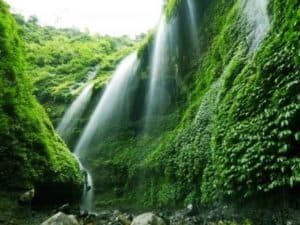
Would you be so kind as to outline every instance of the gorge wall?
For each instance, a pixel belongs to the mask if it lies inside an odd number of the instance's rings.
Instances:
[[[13,192],[24,191],[33,188],[36,190],[36,197],[45,200],[55,201],[74,200],[77,195],[81,193],[83,180],[78,164],[62,140],[56,133],[47,115],[32,94],[33,87],[31,81],[30,74],[25,73],[24,45],[18,34],[18,28],[5,3],[0,0],[0,110],[0,124],[1,128],[0,135],[0,156],[1,160],[0,165],[0,186],[1,192],[6,191]]]
[[[119,127],[115,126],[97,141],[86,152],[86,158],[94,176],[96,197],[95,204],[101,206],[124,204],[132,207],[136,205],[145,207],[170,206],[178,207],[198,199],[204,204],[211,204],[222,201],[233,200],[245,201],[258,200],[258,196],[279,192],[287,195],[298,187],[299,181],[299,125],[299,54],[297,50],[299,46],[299,2],[292,0],[287,1],[271,0],[262,4],[258,1],[194,1],[196,16],[192,19],[188,1],[169,1],[165,10],[166,25],[148,36],[144,44],[138,50],[140,65],[134,80],[134,84],[128,95],[128,103],[129,116],[123,120]],[[157,38],[161,40],[159,50],[163,55],[163,72],[159,71],[159,88],[154,95],[159,104],[163,105],[163,110],[154,109],[151,116],[147,119],[147,109],[153,64],[152,56],[154,55]],[[191,29],[191,19],[196,21]],[[196,32],[197,45],[194,44]]]
[[[53,122],[57,125],[68,105],[78,96],[83,89],[87,71],[97,65],[101,67],[93,80],[90,99],[68,144],[72,148],[81,141],[80,136],[87,137],[77,150],[82,158],[83,164],[93,176],[94,205],[99,208],[106,207],[147,208],[178,208],[193,202],[201,202],[201,206],[215,206],[227,204],[242,204],[247,211],[246,203],[254,208],[270,208],[276,201],[276,206],[289,205],[299,188],[300,172],[299,144],[300,140],[300,76],[299,33],[300,21],[299,3],[295,0],[243,1],[221,0],[169,0],[166,5],[157,30],[149,33],[138,46],[127,40],[104,40],[70,32],[77,38],[69,40],[65,37],[51,40],[55,43],[63,39],[66,46],[79,40],[85,40],[90,48],[79,45],[76,49],[84,60],[81,65],[74,54],[66,52],[58,63],[55,50],[51,59],[28,57],[30,64],[29,71],[39,71],[35,83],[36,95],[51,116]],[[124,73],[129,79],[111,77],[117,65],[125,55],[132,51],[138,51],[135,68]],[[38,54],[40,47],[34,45],[26,48],[31,55]],[[83,135],[86,127],[93,127],[93,132]],[[52,131],[51,125],[46,129],[41,121],[44,132]],[[41,118],[34,112],[30,118]],[[13,82],[13,78],[7,77],[5,82]],[[44,91],[48,83],[52,90]],[[112,84],[114,91],[110,90],[109,80]]]

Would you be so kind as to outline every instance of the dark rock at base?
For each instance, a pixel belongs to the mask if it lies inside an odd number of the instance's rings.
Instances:
[[[193,203],[188,205],[186,209],[186,215],[189,216],[194,216],[199,214],[200,212],[199,201],[197,200],[196,199]]]
[[[20,196],[18,200],[19,204],[23,205],[26,204],[31,204],[32,201],[35,195],[35,189],[32,189],[26,192],[21,195]]]
[[[83,218],[87,217],[89,214],[90,213],[86,210],[80,210],[80,212],[78,216],[78,217]]]
[[[122,214],[117,217],[117,221],[121,223],[123,225],[131,225],[132,221],[132,217],[130,215],[126,214]]]
[[[57,212],[62,212],[66,214],[70,214],[71,210],[70,204],[68,203],[66,204],[65,204],[61,206],[57,209]]]
[[[74,215],[67,215],[61,212],[58,213],[51,217],[47,220],[42,223],[41,225],[79,225],[79,223]]]
[[[110,211],[103,211],[97,214],[99,215],[97,217],[101,220],[109,220],[111,218],[112,214]]]
[[[135,217],[131,224],[132,225],[166,225],[166,224],[163,219],[159,217],[152,213],[145,213],[140,215],[136,217]]]
[[[95,221],[98,220],[103,220],[99,218],[99,214],[92,212],[90,212],[86,210],[81,210],[79,215],[77,217],[80,222],[80,224],[87,225],[91,225],[95,224]],[[96,224],[98,224],[97,222]]]
[[[0,217],[0,224],[2,224],[6,223],[7,220],[3,218]]]
[[[118,215],[123,214],[118,210],[114,210],[113,212],[113,216],[117,217]]]
[[[200,215],[191,216],[187,216],[186,214],[186,210],[182,210],[174,213],[169,219],[171,221],[169,221],[171,225],[196,225],[203,224],[203,220],[200,216]]]

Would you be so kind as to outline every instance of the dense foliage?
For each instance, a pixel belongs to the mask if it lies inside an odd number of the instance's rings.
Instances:
[[[166,7],[169,23],[178,26],[169,51],[167,74],[161,82],[166,82],[168,91],[172,99],[172,105],[166,114],[155,117],[159,125],[149,133],[142,132],[145,116],[132,116],[132,121],[118,134],[110,133],[110,137],[101,141],[88,156],[96,176],[94,181],[102,187],[96,191],[101,197],[98,205],[131,202],[135,204],[147,206],[168,205],[178,206],[182,202],[188,203],[197,199],[204,203],[215,203],[219,200],[236,199],[254,199],[256,195],[274,192],[281,190],[289,191],[296,188],[299,183],[299,128],[299,53],[299,9],[299,3],[293,0],[287,1],[274,0],[269,2],[269,16],[272,20],[269,34],[254,53],[251,49],[251,25],[243,13],[244,1],[210,1],[196,2],[198,17],[199,49],[195,49],[186,39],[190,41],[185,1],[170,1]],[[139,70],[140,87],[136,89],[135,110],[142,112],[145,108],[145,95],[149,74],[149,65],[153,48],[153,35],[149,35],[139,52],[142,64]],[[286,16],[282,20],[282,13]]]
[[[93,82],[96,83],[95,90],[101,90],[109,78],[119,60],[131,51],[134,42],[125,36],[118,38],[106,36],[91,35],[87,32],[83,33],[75,29],[57,29],[53,27],[41,27],[35,17],[31,17],[26,21],[21,15],[14,15],[21,29],[20,34],[25,41],[26,59],[29,64],[28,71],[33,81],[35,89],[34,93],[45,108],[53,122],[57,124],[68,106],[72,101],[80,92],[84,84],[88,78],[87,74],[98,66],[97,77]]]
[[[165,75],[159,79],[169,97],[164,112],[154,115],[151,121],[153,129],[145,130],[147,93],[149,88],[151,66],[156,32],[150,32],[139,44],[138,54],[140,62],[137,74],[131,81],[132,85],[126,92],[126,114],[116,127],[108,126],[107,132],[88,149],[85,161],[94,176],[96,203],[98,207],[127,204],[133,207],[178,207],[198,200],[204,205],[223,203],[227,200],[256,200],[258,195],[276,198],[278,191],[288,193],[300,187],[300,158],[299,154],[300,138],[300,57],[299,53],[300,23],[300,2],[295,0],[270,0],[268,4],[268,14],[271,24],[268,34],[253,52],[251,32],[254,26],[244,13],[246,1],[220,0],[194,1],[197,14],[196,28],[199,42],[197,46],[192,44],[187,1],[171,0],[164,6],[168,24],[168,44],[166,44]],[[95,91],[78,130],[78,135],[90,116],[107,82],[120,59],[137,47],[127,37],[117,38],[93,36],[74,30],[64,30],[39,26],[34,18],[25,21],[21,16],[15,16],[21,28],[29,65],[25,74],[22,47],[16,33],[17,28],[4,7],[4,19],[9,21],[2,23],[1,34],[1,57],[6,57],[6,61],[1,60],[2,90],[0,120],[3,127],[1,137],[5,138],[7,149],[18,149],[18,156],[27,168],[20,172],[26,182],[30,176],[39,181],[44,174],[31,169],[44,158],[26,154],[28,147],[44,152],[51,158],[53,151],[65,153],[65,147],[54,133],[51,125],[46,115],[30,94],[30,83],[26,74],[34,81],[35,94],[46,109],[54,123],[58,123],[67,107],[80,92],[87,79],[87,73],[98,64],[100,68],[93,82]],[[20,121],[29,120],[20,127]],[[15,158],[7,153],[2,156]],[[57,162],[49,159],[49,164]],[[68,166],[76,166],[73,161]],[[2,168],[9,168],[9,163]],[[31,157],[35,160],[25,160]]]
[[[18,35],[18,28],[15,21],[10,14],[6,5],[3,1],[0,1],[0,124],[1,128],[0,135],[0,156],[1,160],[0,165],[0,186],[2,190],[10,188],[10,190],[22,190],[35,187],[39,198],[42,192],[47,192],[46,198],[65,193],[65,198],[69,198],[80,193],[82,184],[82,178],[78,163],[69,151],[61,139],[55,132],[49,119],[43,108],[38,104],[32,93],[32,86],[28,75],[25,71],[24,46]]]

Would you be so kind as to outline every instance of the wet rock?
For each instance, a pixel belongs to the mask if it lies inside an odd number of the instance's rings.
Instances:
[[[61,206],[57,209],[57,212],[62,212],[66,214],[70,214],[71,208],[69,203],[65,204]]]
[[[203,224],[203,220],[199,215],[195,216],[187,216],[186,214],[186,210],[182,210],[174,213],[175,214],[170,217],[170,224],[175,225],[196,225]]]
[[[134,219],[131,225],[166,225],[166,224],[163,219],[159,217],[152,213],[145,213],[140,215],[135,218]]]
[[[113,213],[113,215],[117,217],[118,216],[122,213],[118,210],[114,210]]]
[[[0,218],[0,224],[5,224],[6,223],[6,219],[1,217]]]
[[[132,221],[132,217],[130,215],[126,214],[122,214],[117,217],[117,221],[121,223],[123,225],[131,225]]]
[[[67,215],[61,212],[58,213],[51,217],[47,220],[42,223],[41,225],[79,225],[79,223],[74,215]]]
[[[35,189],[32,189],[22,194],[19,198],[18,202],[21,204],[31,204],[32,201],[35,195]]]
[[[199,214],[200,212],[199,201],[197,200],[196,199],[193,203],[188,205],[186,209],[186,215],[189,216],[194,216]]]
[[[90,212],[86,210],[81,210],[79,215],[77,216],[79,217],[77,217],[80,222],[80,224],[86,225],[90,225],[95,224],[96,219],[100,220],[102,219],[98,218],[98,214],[93,212]]]
[[[98,214],[98,219],[103,220],[109,220],[112,215],[110,211],[106,210],[108,211],[102,211],[99,213]]]

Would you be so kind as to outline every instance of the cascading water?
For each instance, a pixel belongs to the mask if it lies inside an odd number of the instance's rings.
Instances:
[[[92,177],[89,171],[84,167],[76,154],[75,153],[75,158],[76,158],[79,164],[80,168],[80,170],[84,172],[84,187],[83,191],[82,198],[81,206],[82,210],[88,211],[88,212],[92,211],[93,207],[92,202],[94,192],[93,187],[94,189]]]
[[[145,129],[147,130],[152,124],[151,120],[152,120],[154,115],[163,113],[165,106],[166,96],[165,89],[161,80],[164,75],[165,75],[167,66],[167,44],[168,38],[167,25],[165,16],[163,16],[160,21],[156,34],[152,56],[150,76],[150,82],[148,94],[147,96],[146,115]]]
[[[75,154],[80,157],[82,157],[89,147],[94,138],[99,139],[99,133],[103,132],[107,125],[112,125],[112,123],[116,123],[120,122],[121,115],[127,112],[122,111],[124,107],[126,95],[131,83],[130,84],[131,79],[135,73],[138,66],[138,62],[137,53],[133,53],[127,57],[120,63],[112,77],[112,78],[102,96],[86,127],[85,128],[80,139],[77,144],[75,150]]]
[[[251,26],[251,30],[250,34],[248,38],[250,41],[250,52],[254,52],[258,47],[267,34],[270,28],[270,21],[268,15],[267,7],[268,5],[268,1],[266,0],[244,0],[244,11]]]
[[[187,3],[187,7],[190,21],[189,20],[189,25],[190,33],[192,44],[195,49],[199,49],[199,42],[198,35],[197,16],[196,16],[194,0],[187,0],[186,3]]]
[[[81,93],[75,100],[65,113],[62,119],[57,128],[57,130],[61,137],[67,142],[68,142],[71,136],[73,130],[76,126],[77,125],[89,102],[92,95],[93,84],[87,84],[86,86]]]
[[[79,95],[73,102],[64,115],[57,128],[57,131],[64,140],[67,143],[70,139],[74,129],[78,123],[86,108],[92,96],[93,84],[88,82]],[[87,82],[90,81],[95,78],[96,75],[99,69],[99,66],[96,66],[93,70],[89,71],[87,75]]]
[[[124,109],[123,105],[125,101],[126,93],[131,83],[131,79],[136,73],[138,66],[138,58],[136,52],[127,57],[120,63],[112,77],[112,78],[102,96],[86,127],[85,128],[81,137],[77,144],[74,152],[79,160],[83,158],[85,153],[90,147],[90,145],[95,137],[98,141],[101,136],[97,136],[103,129],[104,131],[106,125],[119,122],[120,117],[119,117],[121,113],[124,113],[123,109]],[[90,172],[85,168],[81,165],[82,169],[86,172],[86,179],[83,196],[82,203],[82,208],[85,210],[91,211],[93,208],[92,200],[93,202],[93,192],[94,190],[92,176]]]
[[[147,131],[151,130],[157,125],[157,117],[163,115],[170,106],[171,100],[170,90],[168,88],[168,75],[170,80],[175,78],[176,71],[169,72],[173,70],[170,66],[171,61],[176,63],[174,60],[178,55],[177,49],[173,47],[178,45],[177,34],[178,30],[177,29],[178,24],[176,20],[172,20],[167,23],[165,15],[163,15],[158,25],[154,42],[150,71],[150,83],[146,101],[145,124],[144,129]],[[191,46],[196,55],[199,48],[199,43],[196,8],[194,0],[186,0],[186,20],[188,32],[188,37],[190,38]]]
[[[92,96],[93,84],[88,82],[95,78],[99,70],[99,66],[96,66],[93,70],[89,71],[87,75],[87,82],[85,86],[80,94],[74,101],[68,109],[64,115],[60,123],[57,128],[57,130],[61,137],[67,142],[68,142],[71,137],[74,128],[75,128],[83,114]],[[81,171],[84,171],[85,177],[84,189],[82,199],[82,207],[84,210],[91,211],[92,209],[93,187],[93,183],[92,178],[88,170],[84,167],[76,154],[75,155],[76,159],[77,159],[80,166]]]

